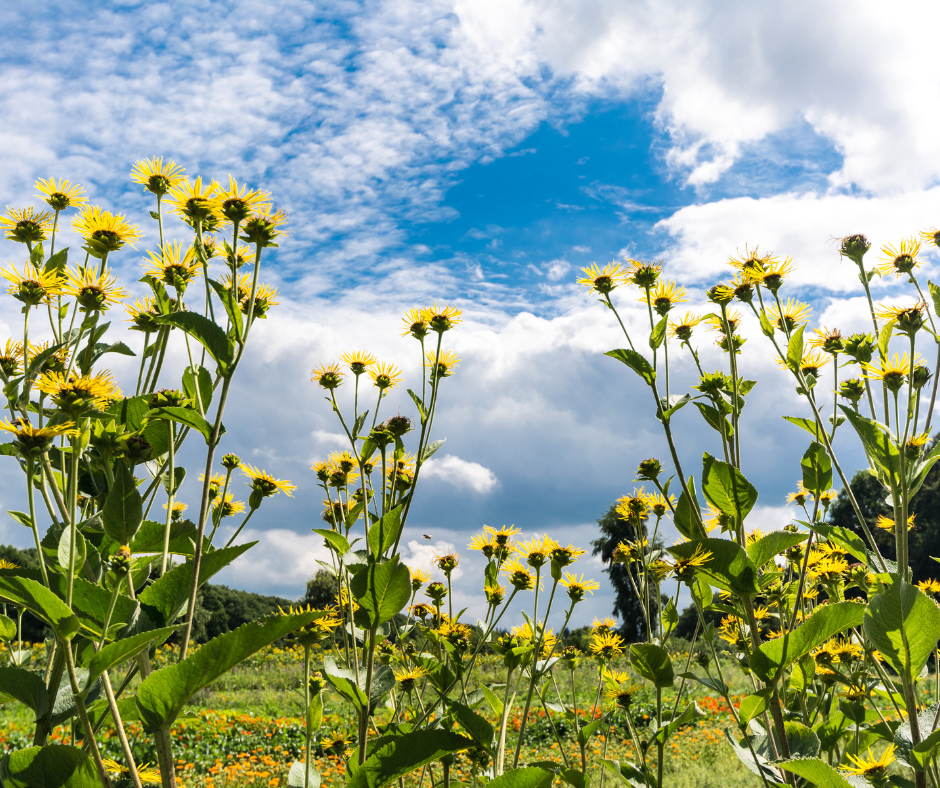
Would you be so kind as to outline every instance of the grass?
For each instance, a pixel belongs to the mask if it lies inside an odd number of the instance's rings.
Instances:
[[[193,698],[173,728],[180,784],[186,788],[280,788],[287,785],[287,773],[293,761],[302,758],[304,743],[301,684],[302,652],[298,649],[270,648],[239,666]],[[742,765],[725,741],[724,730],[734,722],[722,698],[698,685],[686,686],[682,705],[695,700],[707,716],[674,734],[667,744],[664,768],[669,786],[695,788],[720,784],[731,787],[760,785],[760,780]],[[563,746],[558,747],[546,709],[533,705],[519,763],[548,760],[564,764],[566,756],[574,768],[580,763],[580,752],[571,726],[553,715]],[[607,731],[602,730],[590,741],[587,753],[589,767],[597,780],[601,758],[638,762],[622,710]],[[0,709],[0,752],[30,746],[33,721],[25,707],[9,704]],[[324,697],[324,721],[317,740],[351,734],[356,728],[348,706],[329,689]],[[590,710],[597,688],[597,665],[586,658],[575,674],[575,693],[579,708]],[[655,713],[655,696],[647,689],[636,692],[630,711],[640,736]],[[344,768],[341,757],[323,752],[316,758],[325,786],[342,785]],[[140,762],[155,762],[156,756],[136,722],[129,723],[128,732]],[[489,684],[506,680],[500,660],[494,656],[481,660],[479,681]],[[747,680],[729,659],[721,667],[738,699],[751,690]],[[113,729],[102,731],[99,739],[105,756],[124,762]],[[521,720],[521,704],[518,699],[509,723],[509,743],[514,747]],[[461,755],[454,767],[454,786],[463,778],[469,780],[468,763]],[[53,742],[71,743],[71,725],[62,725],[53,732]],[[160,650],[155,660],[155,667],[174,658],[172,651]],[[42,666],[42,647],[33,649],[34,668]],[[571,704],[571,692],[561,688],[566,682],[559,683],[563,703]],[[495,715],[485,704],[477,708],[495,723]],[[554,688],[549,688],[546,702],[558,702]],[[671,708],[674,690],[664,692],[667,708]],[[559,666],[559,680],[565,675]]]

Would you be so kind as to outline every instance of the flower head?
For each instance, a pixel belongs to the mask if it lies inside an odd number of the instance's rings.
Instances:
[[[591,653],[597,658],[609,661],[615,657],[623,654],[623,648],[624,640],[618,635],[612,632],[601,633],[597,632],[591,637],[590,649]]]
[[[426,360],[430,369],[430,375],[432,379],[448,377],[452,375],[454,369],[460,360],[453,351],[448,350],[435,357],[435,353],[430,351],[426,352]]]
[[[213,508],[220,511],[221,518],[225,518],[230,517],[245,511],[245,506],[243,502],[239,501],[233,501],[233,493],[227,493],[224,497],[224,499],[220,496],[213,501]]]
[[[62,179],[57,180],[49,178],[37,180],[35,187],[45,201],[56,211],[62,211],[69,207],[84,205],[87,201],[84,188],[76,184],[71,184],[68,180]]]
[[[244,221],[241,239],[261,247],[276,246],[275,240],[287,234],[282,227],[288,222],[288,216],[281,208],[272,212],[270,205],[264,205]]]
[[[7,238],[22,243],[31,244],[40,242],[46,238],[46,232],[52,228],[52,212],[34,212],[33,206],[24,209],[7,208],[6,213],[0,216],[0,227],[5,228]]]
[[[879,528],[894,533],[896,524],[895,519],[884,515],[879,515],[874,524]],[[907,530],[913,530],[915,527],[915,523],[916,513],[909,516],[907,522]]]
[[[875,758],[870,747],[867,756],[856,756],[847,752],[847,756],[855,766],[844,767],[846,772],[870,779],[875,779],[883,777],[891,763],[895,761],[894,754],[897,746],[890,744],[879,758]]]
[[[26,264],[22,274],[18,271],[15,265],[11,263],[10,268],[0,270],[0,274],[11,283],[8,293],[28,307],[36,306],[42,303],[49,303],[53,297],[61,294],[64,282],[55,272],[46,273],[32,268]]]
[[[560,582],[567,590],[568,595],[572,602],[580,602],[588,592],[593,595],[594,590],[600,589],[600,584],[593,580],[585,580],[583,575],[577,575],[566,572],[563,579]]]
[[[517,591],[531,590],[534,586],[534,577],[531,569],[522,563],[517,559],[513,558],[504,565],[503,570],[509,581]]]
[[[431,330],[441,334],[449,330],[459,324],[462,320],[462,311],[458,308],[445,305],[440,307],[435,303],[433,306],[422,310],[423,317]]]
[[[375,356],[364,351],[358,351],[354,352],[346,352],[342,354],[341,359],[344,363],[348,365],[353,374],[357,376],[363,373],[370,367],[376,364],[377,360]]]
[[[791,333],[798,325],[808,320],[811,310],[809,305],[789,297],[785,303],[778,307],[776,303],[771,305],[767,311],[769,319],[782,331],[787,334]]]
[[[105,312],[111,306],[127,296],[127,291],[117,287],[117,279],[109,269],[99,272],[97,266],[87,268],[82,265],[77,272],[67,271],[67,284],[63,289],[64,294],[74,296],[82,310],[86,312]]]
[[[702,322],[703,317],[694,315],[690,312],[674,320],[669,320],[669,333],[678,340],[686,342],[690,340],[693,332],[693,329]]]
[[[251,190],[246,186],[239,186],[230,174],[227,189],[217,184],[216,198],[219,202],[219,212],[232,223],[240,223],[244,221],[255,212],[265,208],[270,208],[269,193],[259,190]]]
[[[624,275],[626,281],[645,289],[650,288],[656,283],[663,269],[663,262],[659,262],[630,260],[630,264]]]
[[[728,261],[729,265],[739,270],[746,281],[757,284],[761,283],[767,268],[777,260],[771,253],[759,254],[759,247],[750,248],[746,245],[743,253],[737,252],[738,257],[732,256]]]
[[[219,197],[219,184],[213,181],[203,187],[202,177],[198,177],[192,182],[183,178],[167,191],[169,195],[168,204],[171,210],[193,226],[200,222],[204,229],[211,229],[217,227],[223,218],[221,211],[221,201]]]
[[[163,157],[153,157],[155,158],[137,161],[131,172],[132,181],[144,186],[146,190],[158,196],[162,196],[182,181],[184,169],[176,165],[172,160],[168,160],[164,163]]]
[[[50,425],[40,428],[35,427],[25,419],[19,418],[12,422],[6,421],[0,421],[0,429],[14,434],[19,449],[22,455],[27,458],[34,458],[42,454],[51,446],[54,439],[63,436],[74,437],[80,434],[72,421],[56,425]]]
[[[378,362],[369,367],[368,373],[374,384],[378,388],[382,391],[389,390],[395,387],[402,380],[401,370],[391,363]]]
[[[923,301],[910,305],[878,305],[875,309],[875,314],[878,319],[894,324],[897,329],[906,334],[911,335],[923,327],[926,305]]]
[[[874,363],[863,363],[864,377],[871,380],[878,380],[883,381],[886,387],[893,392],[898,390],[907,380],[912,367],[922,363],[921,357],[916,353],[912,365],[910,357],[907,353],[899,354],[895,353],[890,359],[886,357]]]
[[[332,364],[328,365],[321,365],[313,369],[311,380],[317,383],[324,389],[331,390],[338,388],[342,383],[345,374],[341,369],[338,364]]]
[[[165,244],[158,254],[148,251],[149,260],[144,262],[144,266],[149,266],[146,271],[147,275],[175,288],[178,293],[184,293],[187,287],[201,272],[202,267],[196,258],[194,250],[191,246],[187,248],[182,242],[170,242]]]
[[[288,481],[278,480],[266,472],[243,462],[240,467],[242,471],[249,479],[247,483],[252,489],[252,494],[248,504],[256,509],[258,505],[253,505],[256,496],[262,498],[272,496],[278,492],[282,492],[291,497],[296,487]]]
[[[584,276],[576,280],[578,284],[588,287],[591,292],[596,292],[606,297],[613,289],[626,282],[627,274],[622,270],[619,263],[613,262],[601,268],[594,264],[587,268],[581,268]]]
[[[410,309],[402,319],[405,326],[405,330],[402,334],[402,336],[410,335],[417,339],[421,340],[425,338],[430,330],[429,324],[424,310],[420,309]]]
[[[712,552],[704,549],[700,543],[695,548],[691,555],[687,557],[676,557],[674,566],[672,571],[678,580],[689,582],[694,578],[695,571],[706,565],[713,556]]]
[[[67,379],[62,372],[49,371],[43,374],[36,383],[37,390],[49,395],[57,406],[70,415],[75,416],[92,409],[102,409],[107,408],[117,389],[109,372],[100,373],[96,375],[78,375],[73,372]]]
[[[86,243],[85,249],[98,258],[118,250],[127,244],[131,246],[142,237],[137,226],[128,223],[124,215],[113,214],[103,210],[98,206],[91,206],[82,209],[78,216],[73,220],[72,229],[84,238]]]
[[[909,274],[918,266],[920,262],[917,258],[921,244],[913,238],[903,239],[897,248],[892,245],[886,245],[882,247],[881,265],[876,268],[884,275],[894,274],[898,277]]]
[[[641,488],[635,488],[633,494],[621,497],[617,502],[617,506],[616,510],[623,519],[631,519],[635,518],[640,519],[647,516],[651,503],[650,496]]]
[[[659,316],[664,316],[679,303],[687,300],[685,288],[672,281],[658,280],[653,288],[638,299],[642,303],[650,303]]]

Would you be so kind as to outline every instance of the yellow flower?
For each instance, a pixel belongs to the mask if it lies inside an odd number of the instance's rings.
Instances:
[[[143,236],[138,231],[138,227],[127,222],[125,216],[114,214],[103,210],[98,206],[91,206],[82,209],[80,213],[72,222],[72,229],[85,239],[87,248],[99,256],[118,250],[126,244],[131,246]]]
[[[578,284],[588,287],[591,292],[596,292],[602,295],[606,295],[620,285],[626,283],[627,276],[625,271],[621,270],[620,264],[613,261],[609,264],[600,269],[595,263],[587,268],[582,268],[584,277],[576,280]]]
[[[157,785],[161,784],[162,780],[159,769],[152,767],[148,764],[137,765],[137,776],[142,784],[153,784]],[[130,768],[118,763],[114,760],[109,758],[104,758],[102,763],[106,771],[113,776],[120,778],[130,774]]]
[[[23,418],[19,418],[12,422],[6,421],[0,421],[0,429],[12,433],[16,436],[18,447],[23,455],[31,458],[37,456],[50,447],[55,438],[64,436],[74,437],[80,434],[72,421],[56,425],[50,425],[40,428],[35,427]]]
[[[203,189],[202,178],[198,176],[192,184],[188,179],[182,179],[170,188],[168,203],[170,210],[193,225],[198,222],[202,222],[205,229],[214,228],[220,225],[223,218],[221,211],[221,201],[218,194],[219,184],[213,181],[208,184]]]
[[[403,670],[394,672],[395,678],[403,691],[410,692],[414,689],[416,682],[429,674],[428,670],[422,666],[416,666]]]
[[[454,369],[460,360],[453,351],[448,350],[442,353],[439,358],[435,358],[435,353],[430,351],[426,352],[426,360],[430,368],[430,375],[432,378],[442,378],[451,376]]]
[[[245,511],[245,504],[239,501],[233,501],[233,493],[227,493],[223,502],[221,497],[216,497],[212,504],[214,509],[221,509],[221,517],[226,518]]]
[[[241,237],[244,241],[254,243],[258,246],[264,247],[275,245],[274,241],[278,238],[287,234],[282,228],[288,221],[288,214],[281,209],[272,211],[270,205],[264,205],[245,221]]]
[[[543,539],[535,538],[527,542],[515,545],[516,552],[525,556],[527,564],[534,568],[538,568],[545,564],[551,557],[551,551],[559,546],[555,541],[546,535]]]
[[[749,281],[753,283],[760,283],[768,267],[777,260],[771,253],[760,255],[758,246],[752,250],[746,245],[743,254],[738,251],[738,257],[731,256],[728,261],[729,265],[740,270],[742,275]]]
[[[154,333],[160,329],[162,325],[157,319],[161,314],[154,297],[146,297],[143,299],[137,299],[134,304],[126,307],[130,322],[134,324],[131,329],[150,333]]]
[[[554,541],[554,546],[551,550],[551,557],[554,564],[562,568],[568,566],[581,557],[586,554],[586,551],[571,544],[567,546],[563,546]]]
[[[616,511],[624,519],[640,519],[647,514],[652,502],[650,496],[645,492],[643,487],[635,488],[632,495],[624,496],[617,500],[617,506]]]
[[[805,504],[806,500],[812,496],[812,492],[803,487],[802,480],[798,480],[796,491],[788,494],[786,499],[788,504],[795,503],[801,506]]]
[[[896,746],[892,743],[885,750],[880,757],[876,759],[872,752],[871,748],[868,748],[868,755],[859,757],[847,753],[847,757],[853,762],[854,766],[850,767],[844,767],[846,772],[864,777],[879,777],[884,775],[891,763],[895,760],[894,755]]]
[[[878,319],[890,323],[894,323],[897,328],[905,333],[915,331],[923,326],[926,307],[925,302],[918,302],[912,305],[896,305],[878,304],[875,309],[875,314]]]
[[[401,336],[411,335],[417,339],[422,339],[427,336],[430,329],[423,310],[419,309],[411,309],[405,315],[402,320],[405,325],[405,330]]]
[[[5,215],[0,216],[0,227],[7,229],[6,237],[17,242],[30,244],[40,242],[46,238],[46,233],[52,226],[52,213],[48,212],[34,213],[34,207],[30,206],[24,209],[7,208]]]
[[[378,362],[369,368],[368,373],[376,387],[383,391],[391,389],[398,385],[402,379],[401,370],[393,364],[382,362]]]
[[[128,295],[126,291],[116,286],[116,278],[110,270],[105,270],[99,274],[97,266],[86,267],[82,266],[77,272],[67,271],[67,284],[63,289],[64,294],[74,296],[82,310],[86,312],[106,312],[110,306],[117,303]]]
[[[810,338],[809,345],[811,348],[823,350],[831,354],[836,354],[842,351],[843,347],[843,338],[839,329],[829,329],[825,327],[817,327]]]
[[[150,251],[146,252],[150,260],[144,262],[143,266],[149,266],[145,273],[155,279],[173,287],[179,292],[184,292],[189,283],[201,273],[202,267],[196,258],[194,248],[186,246],[181,242],[170,242],[165,244],[159,254]]]
[[[278,291],[264,283],[258,283],[256,288],[254,304],[252,310],[253,319],[266,319],[266,313],[271,307],[280,304],[275,299],[277,295]],[[250,293],[242,297],[239,306],[241,312],[247,317],[251,301]]]
[[[7,378],[11,377],[21,371],[23,360],[23,349],[22,342],[18,342],[8,339],[5,344],[4,348],[0,350],[0,369]]]
[[[475,534],[468,546],[469,549],[481,551],[487,559],[492,558],[496,553],[499,547],[495,539],[491,534],[485,532],[482,534]]]
[[[940,580],[932,578],[926,580],[920,581],[916,584],[918,588],[926,594],[940,594]]]
[[[7,292],[28,307],[35,306],[41,303],[49,303],[53,297],[61,294],[64,281],[53,272],[47,274],[26,264],[22,274],[17,269],[12,262],[9,269],[0,270],[0,274],[11,283]]]
[[[787,256],[783,261],[773,260],[766,265],[764,273],[762,277],[762,283],[773,293],[777,292],[785,279],[790,275],[795,267],[791,259]]]
[[[630,260],[630,264],[628,268],[624,273],[624,278],[628,283],[632,283],[642,288],[652,287],[660,276],[663,266],[662,262]]]
[[[810,315],[811,309],[809,305],[795,299],[789,298],[780,308],[776,303],[771,305],[767,311],[769,320],[787,334],[791,333],[799,324],[807,321]]]
[[[598,634],[608,633],[617,627],[617,622],[613,619],[609,617],[600,620],[595,618],[591,625],[591,633]]]
[[[431,575],[424,569],[408,567],[411,576],[412,590],[416,592],[419,588],[431,581]]]
[[[342,383],[345,374],[341,369],[338,364],[331,364],[329,365],[321,365],[313,369],[312,374],[311,381],[319,384],[322,388],[330,390],[338,388]]]
[[[720,637],[731,644],[737,643],[741,636],[739,622],[735,616],[727,616],[723,618],[719,627]]]
[[[81,376],[73,373],[66,379],[64,373],[50,371],[43,374],[36,383],[36,389],[50,396],[59,407],[70,413],[82,412],[90,408],[105,409],[116,391],[110,372]]]
[[[520,529],[513,526],[504,526],[497,530],[489,526],[484,526],[484,532],[492,534],[498,545],[507,546],[511,538],[520,532]]]
[[[892,358],[880,359],[873,363],[863,362],[864,377],[871,380],[882,380],[890,391],[897,391],[907,379],[912,367],[910,357],[907,353],[899,354],[895,353]],[[920,355],[915,353],[913,364],[915,366],[923,362]]]
[[[439,307],[436,303],[431,307],[422,310],[422,317],[431,330],[441,334],[462,322],[462,311],[457,308],[445,305]]]
[[[694,328],[702,322],[703,317],[694,315],[688,311],[686,314],[675,321],[669,320],[669,332],[672,336],[681,341],[689,341],[692,335]]]
[[[673,573],[678,580],[689,581],[693,579],[695,570],[707,564],[713,556],[713,552],[703,549],[701,544],[695,546],[693,553],[688,558],[676,557],[675,564],[672,568]]]
[[[936,246],[940,247],[940,231],[936,227],[920,232],[920,237],[924,242],[931,243]]]
[[[375,364],[377,360],[375,356],[364,351],[351,352],[342,353],[341,360],[348,365],[351,371],[357,376],[363,373],[371,366]]]
[[[503,570],[511,584],[519,591],[530,590],[534,587],[534,577],[532,571],[517,559],[513,558],[504,565]]]
[[[919,264],[917,257],[921,246],[920,242],[912,238],[902,240],[898,248],[891,245],[882,246],[882,264],[876,267],[883,275],[894,274],[898,277],[911,273]]]
[[[672,281],[659,280],[650,290],[638,299],[642,303],[649,303],[661,317],[666,314],[679,303],[687,300],[685,288]]]
[[[583,575],[579,576],[571,573],[566,572],[563,580],[561,580],[561,585],[568,589],[567,593],[570,599],[574,602],[580,602],[588,592],[593,595],[594,591],[600,588],[600,584],[593,580],[585,580]]]
[[[221,214],[232,223],[245,221],[254,213],[264,208],[270,209],[269,193],[259,190],[251,190],[246,186],[239,186],[233,177],[229,174],[229,184],[227,189],[216,183],[217,191],[216,197],[219,201]]]
[[[241,471],[251,480],[246,484],[263,497],[269,497],[279,492],[283,492],[290,497],[293,497],[293,492],[297,487],[289,482],[275,479],[269,473],[242,462],[240,466]]]
[[[56,211],[64,210],[69,207],[83,205],[88,201],[84,196],[85,190],[77,184],[71,184],[68,180],[62,179],[57,180],[51,179],[38,179],[34,186],[46,202]]]
[[[884,530],[894,533],[895,527],[895,519],[884,515],[879,515],[875,523],[876,526]],[[908,517],[907,524],[907,528],[909,531],[915,528],[915,520],[916,514],[912,514]]]
[[[590,645],[590,651],[595,656],[609,661],[615,657],[623,654],[623,638],[616,634],[611,632],[604,633],[595,633],[592,637]]]
[[[0,558],[0,570],[7,570],[18,569],[21,567],[16,564],[5,559]]]
[[[173,188],[183,180],[184,169],[176,165],[172,160],[167,160],[165,164],[162,156],[137,161],[131,173],[131,181],[144,185],[145,189],[156,195],[161,196]]]

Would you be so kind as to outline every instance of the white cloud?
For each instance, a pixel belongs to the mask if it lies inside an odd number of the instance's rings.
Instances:
[[[493,472],[477,462],[463,460],[459,457],[454,455],[445,455],[440,458],[433,458],[426,463],[423,473],[426,477],[439,479],[458,487],[469,488],[479,493],[487,493],[497,486],[498,480]]]
[[[765,533],[782,529],[796,518],[804,515],[796,506],[755,506],[747,517],[746,527],[749,532],[759,530]]]
[[[567,275],[571,268],[570,263],[563,259],[557,259],[549,262],[544,265],[545,273],[546,277],[551,281],[558,281]]]

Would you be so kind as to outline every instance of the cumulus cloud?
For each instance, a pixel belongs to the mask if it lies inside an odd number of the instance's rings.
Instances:
[[[464,460],[454,455],[445,455],[440,458],[432,458],[424,467],[423,473],[428,478],[439,479],[457,487],[469,488],[479,493],[486,493],[492,490],[498,483],[498,479],[491,470],[476,462]]]

